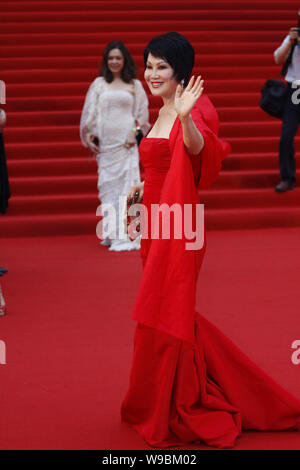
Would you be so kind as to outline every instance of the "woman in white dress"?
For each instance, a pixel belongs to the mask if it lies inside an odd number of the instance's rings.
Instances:
[[[135,78],[137,70],[134,60],[125,46],[121,41],[113,41],[108,44],[104,52],[102,67],[100,71],[100,76],[95,79],[90,86],[87,93],[81,117],[80,128],[81,142],[96,154],[98,166],[98,184],[99,196],[102,206],[108,204],[114,207],[116,217],[109,217],[105,214],[103,226],[105,230],[101,244],[109,247],[109,251],[120,251],[140,249],[140,239],[131,241],[126,234],[125,222],[123,218],[127,196],[130,188],[140,182],[139,157],[136,136],[140,130],[144,136],[150,127],[147,96],[140,81]]]

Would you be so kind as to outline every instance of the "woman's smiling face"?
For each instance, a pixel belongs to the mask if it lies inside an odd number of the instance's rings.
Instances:
[[[107,60],[107,64],[109,69],[112,73],[113,75],[118,74],[122,71],[124,64],[124,58],[122,53],[118,48],[114,48],[109,52]]]
[[[146,68],[144,74],[145,80],[151,92],[155,96],[168,97],[175,93],[178,83],[174,77],[174,71],[172,67],[164,59],[159,57],[154,57],[150,52],[147,59]]]

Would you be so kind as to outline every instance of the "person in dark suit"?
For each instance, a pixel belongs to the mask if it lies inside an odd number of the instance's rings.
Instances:
[[[296,181],[296,164],[294,146],[294,138],[297,132],[300,122],[300,104],[293,102],[292,96],[295,90],[292,86],[293,82],[300,80],[300,55],[299,38],[297,28],[291,28],[281,45],[274,51],[274,59],[276,64],[283,64],[288,58],[294,43],[297,39],[297,43],[294,48],[292,53],[291,60],[289,64],[285,75],[285,79],[287,83],[287,97],[283,113],[281,136],[279,147],[279,158],[281,181],[274,189],[278,192],[284,192],[293,189]]]
[[[6,158],[4,144],[4,140],[2,130],[5,125],[6,121],[6,116],[4,110],[0,108],[0,213],[5,214],[8,204],[8,200],[10,196],[10,191],[8,177],[6,162]],[[0,316],[4,315],[6,306],[1,287],[0,283]],[[4,275],[7,271],[7,268],[0,267],[0,277]]]
[[[4,144],[4,139],[2,131],[5,125],[6,121],[6,116],[4,110],[0,108],[0,212],[5,215],[8,204],[8,200],[10,197],[10,190],[8,176],[6,161],[5,149]]]

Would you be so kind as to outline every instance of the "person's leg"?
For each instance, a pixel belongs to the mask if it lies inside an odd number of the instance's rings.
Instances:
[[[135,147],[127,150],[124,159],[123,150],[121,156],[124,167],[120,168],[120,161],[115,161],[115,166],[110,168],[111,176],[109,173],[107,178],[105,177],[107,170],[103,164],[106,160],[111,161],[111,153],[100,154],[97,160],[98,164],[98,185],[99,197],[102,207],[108,206],[111,210],[107,211],[102,223],[103,232],[101,245],[110,246],[109,251],[128,251],[140,249],[140,240],[138,239],[131,241],[127,233],[126,222],[126,208],[127,194],[132,186],[140,183],[139,158],[137,148]]]
[[[295,161],[294,138],[298,129],[300,121],[300,114],[299,105],[292,104],[291,96],[294,89],[289,89],[286,103],[283,115],[281,137],[279,147],[279,151],[280,173],[282,182],[287,182],[292,187],[296,180],[296,166]]]
[[[103,182],[101,178],[100,154],[97,155],[98,175],[98,180],[97,185],[99,202],[101,207],[102,204],[111,204],[111,200],[112,196],[108,193],[107,188],[103,188]],[[106,213],[102,215],[105,216],[102,223],[106,222],[105,223],[105,227],[101,231],[106,233],[101,233],[102,240],[100,241],[100,245],[109,247],[111,245],[112,241],[110,237],[111,233],[110,227],[111,225],[109,218],[109,214]],[[100,234],[97,235],[100,237]]]
[[[116,200],[115,204],[116,222],[116,239],[112,239],[111,244],[109,251],[123,251],[140,250],[140,239],[130,240],[127,232],[126,204],[126,197],[132,184],[127,183],[128,187],[122,191],[122,195],[118,194]]]
[[[2,291],[1,287],[1,283],[0,285],[0,316],[4,315],[6,310],[6,306]]]
[[[136,185],[140,183],[139,158],[137,147],[136,146],[127,150],[127,158],[130,163],[130,167],[127,171],[120,175],[120,178],[116,182],[115,187],[116,191],[115,200],[115,206],[117,218],[117,239],[112,241],[109,251],[123,251],[140,250],[140,239],[139,237],[134,240],[130,239],[127,232],[127,196],[132,186]],[[125,159],[123,164],[126,164]]]

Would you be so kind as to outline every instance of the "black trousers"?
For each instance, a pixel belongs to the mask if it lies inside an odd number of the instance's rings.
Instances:
[[[10,196],[10,189],[7,170],[6,159],[4,144],[3,134],[0,131],[0,213],[5,214],[8,204],[8,200]]]
[[[294,138],[298,130],[300,122],[300,104],[294,104],[292,101],[292,94],[297,90],[288,85],[288,93],[283,114],[281,136],[279,146],[279,159],[281,180],[290,182],[291,183],[295,183],[296,179],[296,165],[294,145]],[[299,91],[297,95],[299,98]]]

